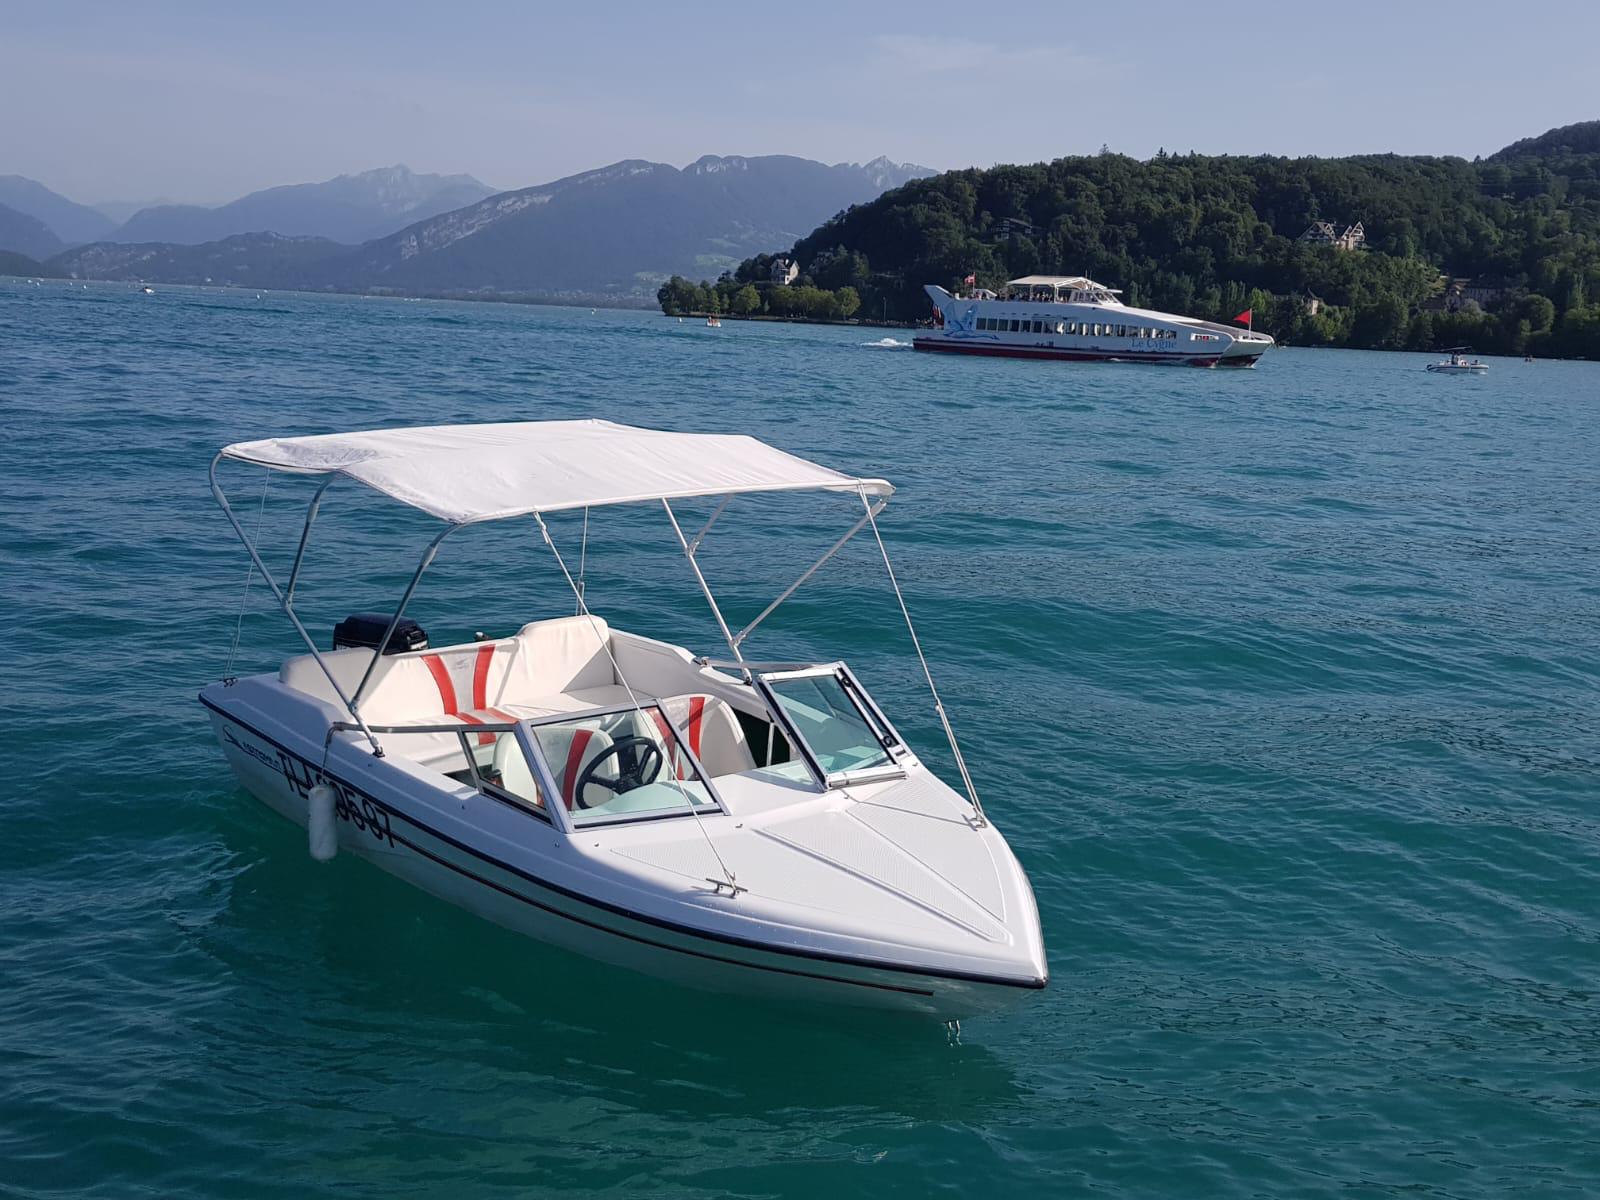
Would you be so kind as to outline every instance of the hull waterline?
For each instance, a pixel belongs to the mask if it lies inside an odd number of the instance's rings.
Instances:
[[[922,352],[1046,361],[1121,363],[1166,366],[1249,368],[1255,366],[1261,354],[1225,356],[1208,355],[1140,353],[1063,349],[1059,348],[965,342],[933,337],[913,338],[913,348]]]

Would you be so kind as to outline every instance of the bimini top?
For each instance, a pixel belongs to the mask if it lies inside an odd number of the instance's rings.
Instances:
[[[414,427],[241,442],[223,448],[221,456],[288,472],[343,475],[448,522],[462,524],[590,506],[713,495],[817,489],[887,497],[895,490],[885,480],[854,478],[786,453],[746,435],[687,433],[643,429],[598,419]]]

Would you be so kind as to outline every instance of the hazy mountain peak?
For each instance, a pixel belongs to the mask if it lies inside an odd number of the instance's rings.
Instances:
[[[8,251],[40,261],[62,250],[62,242],[44,222],[33,215],[0,203],[0,251]]]
[[[79,243],[105,236],[114,228],[114,222],[92,208],[75,203],[34,180],[18,175],[2,175],[0,179],[0,204],[42,222],[54,236],[67,243]]]
[[[195,245],[242,233],[270,231],[291,236],[320,237],[352,245],[388,234],[410,222],[468,205],[494,193],[492,188],[468,175],[419,174],[402,164],[341,175],[323,182],[285,185],[261,190],[215,208],[187,205],[160,206],[136,212],[112,238],[119,242],[161,242]]]

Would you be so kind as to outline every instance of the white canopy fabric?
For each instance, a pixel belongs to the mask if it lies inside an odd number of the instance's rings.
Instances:
[[[895,490],[883,479],[856,479],[787,453],[748,436],[657,431],[595,419],[416,427],[242,442],[225,447],[222,456],[287,472],[343,475],[446,521],[462,524],[568,509],[661,499],[792,490],[864,491],[868,496],[887,497]]]

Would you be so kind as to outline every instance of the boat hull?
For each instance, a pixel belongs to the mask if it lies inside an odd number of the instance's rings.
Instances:
[[[1262,355],[1204,355],[1169,353],[1120,353],[1108,351],[1073,349],[962,341],[935,336],[913,338],[913,348],[924,352],[1048,361],[1133,363],[1149,365],[1184,366],[1208,368],[1221,366],[1238,368],[1253,367]]]
[[[335,789],[339,851],[365,859],[430,894],[532,939],[617,966],[699,989],[808,1005],[827,1004],[916,1013],[949,1020],[1001,1009],[1045,985],[1045,979],[1010,981],[873,963],[792,948],[776,948],[688,928],[576,894],[519,865],[450,835],[399,796],[379,797],[377,788],[319,766],[313,747],[293,748],[289,734],[277,739],[204,699],[229,766],[245,789],[273,811],[302,827],[308,823],[308,792],[321,781]]]

